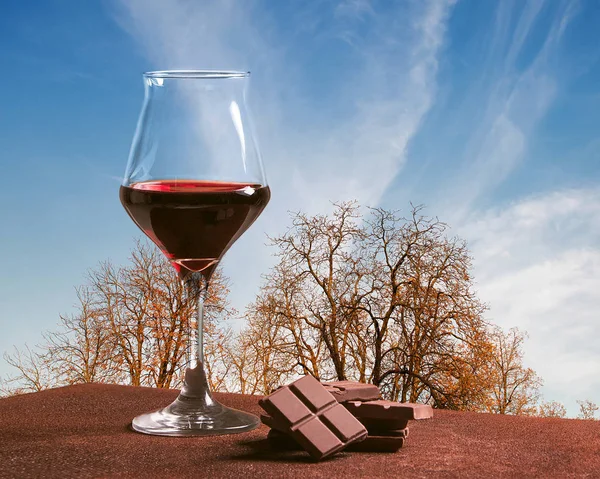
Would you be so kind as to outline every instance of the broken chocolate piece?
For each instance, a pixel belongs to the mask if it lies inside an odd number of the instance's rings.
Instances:
[[[353,415],[361,420],[365,419],[388,420],[418,420],[431,418],[433,414],[431,406],[422,404],[410,403],[404,403],[382,400],[368,401],[369,402],[350,401],[343,404]],[[386,422],[386,429],[392,427],[388,427]]]
[[[401,437],[405,439],[408,437],[409,429],[407,426],[406,428],[397,430],[379,430],[371,432],[368,432],[368,436],[371,437],[383,436],[384,437]]]
[[[351,452],[395,452],[402,448],[405,442],[405,438],[396,436],[368,436],[364,441],[348,446],[347,450]]]
[[[399,437],[408,438],[409,432],[409,428],[405,425],[409,422],[405,420],[396,421],[384,420],[377,422],[377,420],[372,420],[371,425],[375,423],[376,427],[369,427],[363,422],[368,432],[368,437],[374,436],[395,437]],[[261,422],[273,430],[285,433],[285,427],[279,424],[270,416],[265,414],[261,414],[260,417]],[[402,423],[406,426],[399,428],[393,428],[386,427],[390,424],[394,425]]]
[[[406,439],[408,436],[408,426],[400,429],[389,429],[382,427],[378,427],[380,428],[369,430],[367,427],[368,436],[402,437]],[[275,430],[281,432],[285,434],[286,428],[280,424],[267,414],[261,414],[260,419],[263,424],[271,428],[271,430]]]
[[[315,459],[322,459],[344,448],[349,444],[363,440],[367,434],[366,428],[341,405],[336,400],[318,381],[311,376],[306,376],[287,386],[281,387],[265,398],[260,400],[259,404],[279,426],[281,430],[288,434],[295,440]]]
[[[345,450],[352,452],[395,452],[403,446],[406,439],[404,435],[391,435],[372,436],[368,436],[365,440],[348,445]],[[271,428],[267,436],[273,447],[282,450],[297,450],[302,449],[300,445],[291,436],[275,428]],[[397,433],[397,431],[390,431],[390,433]],[[267,421],[272,420],[270,417]]]
[[[409,419],[392,419],[388,418],[384,419],[366,418],[359,417],[358,419],[367,429],[371,433],[375,433],[375,434],[379,431],[397,430],[401,430],[406,428],[408,424]]]
[[[356,400],[363,401],[377,400],[381,398],[381,394],[379,389],[376,385],[350,381],[337,381],[333,382],[323,383],[323,385],[336,399],[340,403]]]

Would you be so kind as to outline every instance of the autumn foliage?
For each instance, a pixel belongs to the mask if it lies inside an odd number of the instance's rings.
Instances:
[[[188,298],[176,272],[155,247],[138,241],[131,255],[129,264],[120,268],[106,261],[89,272],[87,285],[77,288],[76,314],[60,316],[60,330],[45,334],[45,343],[34,351],[29,348],[4,357],[20,371],[19,380],[26,390],[39,390],[52,385],[98,382],[121,383],[165,388],[178,386],[185,362],[186,344],[189,325],[195,310],[195,303]],[[218,270],[214,275],[208,291],[205,310],[205,333],[208,344],[208,355],[213,356],[230,332],[220,324],[232,312],[227,301],[229,291],[228,282]],[[210,364],[213,369],[219,368],[217,356]]]
[[[266,395],[276,387],[306,373],[323,380],[354,380],[376,384],[390,400],[431,403],[434,407],[508,414],[565,415],[558,402],[538,404],[542,380],[523,364],[523,345],[527,334],[514,328],[506,332],[485,320],[486,305],[478,299],[471,273],[472,261],[465,241],[449,235],[449,227],[436,219],[423,216],[421,207],[413,208],[407,218],[385,209],[362,209],[354,203],[335,204],[331,215],[292,214],[290,229],[270,241],[278,262],[267,272],[257,296],[242,314],[246,325],[235,333],[228,325],[228,319],[241,316],[228,305],[229,281],[218,269],[211,279],[205,309],[205,353],[207,374],[213,389]],[[11,380],[25,390],[39,390],[49,386],[85,382],[109,382],[158,387],[178,387],[186,361],[186,341],[194,307],[173,268],[154,247],[138,241],[126,266],[116,266],[107,261],[89,272],[87,283],[77,289],[77,313],[60,317],[60,330],[45,335],[43,344],[35,349],[25,348],[4,356],[20,373]],[[583,418],[594,418],[595,404],[588,400],[581,405]]]
[[[519,355],[507,360],[499,359],[509,346],[503,335],[484,320],[485,305],[477,299],[470,274],[471,260],[464,240],[448,237],[446,224],[420,215],[420,208],[414,208],[408,219],[382,209],[370,209],[364,217],[356,204],[336,204],[333,214],[310,217],[300,213],[293,215],[291,228],[284,234],[272,239],[279,261],[267,275],[256,299],[246,310],[247,325],[233,351],[237,368],[237,383],[243,383],[243,391],[266,393],[274,386],[301,374],[311,374],[323,380],[355,380],[377,384],[387,398],[394,400],[431,403],[434,407],[509,412],[506,405],[519,395],[505,390],[512,385],[520,391],[536,387],[534,375],[524,376],[514,369],[521,366]],[[511,379],[501,384],[502,377]],[[512,379],[519,376],[517,385]]]

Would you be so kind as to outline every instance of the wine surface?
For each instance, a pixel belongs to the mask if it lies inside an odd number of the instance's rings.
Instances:
[[[256,184],[210,181],[178,180],[162,180],[135,183],[129,186],[120,186],[120,200],[132,219],[158,246],[180,272],[182,267],[189,271],[201,271],[205,274],[210,274],[219,260],[228,249],[258,217],[270,199],[269,187]]]

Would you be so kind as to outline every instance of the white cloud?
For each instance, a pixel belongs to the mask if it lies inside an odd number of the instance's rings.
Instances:
[[[496,273],[519,266],[526,266],[545,259],[551,258],[570,249],[587,248],[600,244],[600,191],[596,189],[578,190],[572,189],[547,193],[543,195],[530,197],[514,203],[503,209],[497,208],[481,213],[473,213],[457,226],[465,237],[469,238],[476,263],[485,263],[491,266],[490,270]]]
[[[546,398],[564,401],[573,416],[577,411],[576,400],[587,398],[599,400],[600,391],[600,189],[558,191],[516,202],[503,209],[496,209],[472,216],[463,224],[457,227],[457,232],[469,241],[474,258],[475,274],[480,298],[490,304],[489,319],[506,328],[516,326],[527,331],[530,337],[525,347],[525,362],[544,378]]]

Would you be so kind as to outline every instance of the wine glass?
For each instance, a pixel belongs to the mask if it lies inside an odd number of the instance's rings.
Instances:
[[[120,199],[129,216],[162,251],[178,272],[188,294],[197,302],[197,314],[189,329],[187,364],[183,386],[177,399],[165,408],[135,417],[131,423],[134,430],[149,434],[175,436],[228,434],[249,431],[259,426],[259,420],[256,416],[223,406],[212,397],[204,370],[203,345],[203,305],[211,275],[227,250],[253,223],[268,203],[270,195],[257,143],[250,127],[245,97],[249,73],[233,71],[179,71],[157,71],[144,73],[145,96],[120,193]]]

